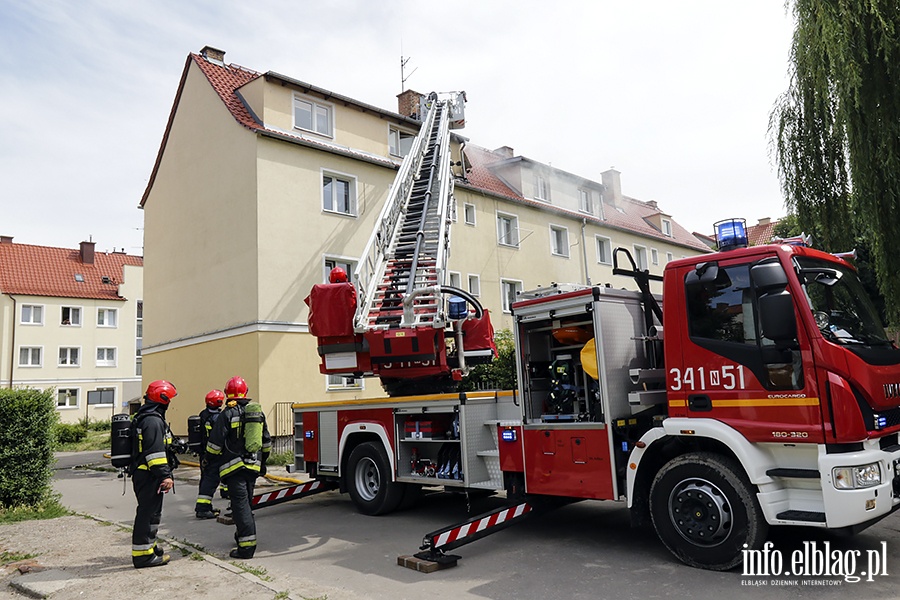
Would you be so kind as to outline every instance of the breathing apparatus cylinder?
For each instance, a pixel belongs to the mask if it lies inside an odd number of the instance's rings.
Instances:
[[[202,443],[201,426],[201,420],[199,415],[189,416],[187,421],[188,439],[188,448],[195,453],[201,453],[203,449],[200,447]]]
[[[263,417],[262,409],[259,403],[251,402],[245,406],[243,420],[244,430],[244,447],[247,452],[254,453],[259,451],[262,447]]]
[[[120,413],[112,416],[111,423],[111,463],[114,468],[126,468],[131,464],[132,457],[131,418],[129,414]]]

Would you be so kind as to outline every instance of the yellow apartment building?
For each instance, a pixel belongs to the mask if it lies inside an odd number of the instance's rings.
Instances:
[[[169,410],[175,433],[185,433],[187,417],[201,411],[205,394],[238,374],[248,381],[251,396],[262,402],[275,435],[290,435],[292,423],[284,409],[292,402],[353,399],[383,394],[378,380],[353,380],[319,374],[315,338],[308,333],[306,297],[314,284],[323,282],[333,266],[344,266],[351,273],[372,231],[406,150],[421,126],[416,116],[420,95],[409,90],[398,96],[398,112],[379,108],[276,72],[259,72],[225,62],[223,51],[207,47],[187,58],[155,164],[140,205],[144,211],[145,311],[144,384],[161,377],[174,382],[180,394]],[[486,149],[457,134],[451,144],[455,182],[455,209],[448,283],[471,291],[491,312],[495,330],[512,326],[508,308],[516,292],[556,282],[634,287],[632,280],[612,275],[614,248],[626,247],[642,267],[660,275],[668,260],[710,251],[653,202],[642,202],[622,195],[620,173],[610,168],[597,182],[515,154],[512,148]]]
[[[72,423],[82,420],[108,420],[114,413],[129,412],[131,406],[141,401],[142,285],[142,258],[120,252],[95,252],[95,242],[82,242],[77,250],[15,243],[12,237],[0,235],[0,385],[11,388],[26,387],[55,390],[61,422]]]

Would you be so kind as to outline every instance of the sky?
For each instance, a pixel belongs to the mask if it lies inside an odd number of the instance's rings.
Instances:
[[[97,250],[142,254],[143,216],[138,207],[154,163],[187,55],[208,45],[226,51],[225,60],[260,72],[273,71],[394,112],[403,87],[424,93],[466,90],[466,135],[472,144],[492,149],[509,145],[517,154],[598,182],[607,168],[620,170],[623,194],[644,201],[653,200],[687,230],[710,234],[715,220],[777,218],[786,214],[777,175],[769,150],[768,119],[777,98],[787,89],[792,20],[782,0],[725,3],[720,0],[458,0],[451,2],[336,0],[316,3],[299,0],[212,1],[208,0],[0,0],[0,233],[21,243],[74,248],[83,240],[94,240]],[[407,59],[403,84],[400,57]]]

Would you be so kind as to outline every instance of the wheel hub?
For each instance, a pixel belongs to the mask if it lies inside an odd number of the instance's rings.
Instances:
[[[717,486],[705,479],[688,479],[678,484],[673,490],[669,500],[669,514],[673,524],[681,536],[691,543],[700,546],[715,546],[725,540],[731,531],[732,517],[732,510],[727,498]]]
[[[355,475],[356,488],[362,498],[368,502],[374,500],[378,493],[380,486],[380,474],[376,464],[369,458],[364,458],[357,463]]]

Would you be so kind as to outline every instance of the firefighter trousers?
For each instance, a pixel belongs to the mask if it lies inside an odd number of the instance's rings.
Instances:
[[[163,499],[164,495],[159,492],[159,480],[147,470],[137,469],[132,477],[133,488],[137,501],[137,505],[132,536],[132,558],[134,567],[140,567],[148,564],[154,560],[156,551],[156,539],[162,513]]]
[[[207,457],[201,458],[201,465],[205,464],[205,467],[201,467],[198,494],[195,506],[195,513],[201,513],[209,511],[213,511],[213,497],[220,482],[220,478],[217,465],[207,463]]]
[[[237,552],[241,558],[252,558],[257,546],[255,520],[251,508],[251,501],[253,497],[255,483],[258,473],[245,468],[241,468],[226,477],[223,481],[228,486],[231,503],[232,517],[236,527],[235,540],[237,544]]]

